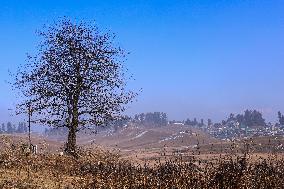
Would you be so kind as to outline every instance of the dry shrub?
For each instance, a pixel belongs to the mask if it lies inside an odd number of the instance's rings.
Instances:
[[[218,164],[213,164],[208,162],[202,167],[196,165],[195,159],[190,162],[183,162],[178,159],[161,163],[157,162],[153,167],[146,164],[136,166],[128,161],[122,161],[117,154],[97,148],[93,149],[81,149],[77,158],[65,155],[44,153],[40,154],[30,154],[24,151],[21,143],[14,144],[6,138],[1,141],[2,150],[0,154],[0,188],[46,188],[50,189],[54,188],[77,189],[82,188],[86,189],[97,188],[145,188],[149,189],[153,188],[282,188],[284,185],[284,161],[274,156],[270,156],[266,159],[261,159],[258,161],[250,161],[248,156],[235,157],[231,156],[224,158],[220,158]]]

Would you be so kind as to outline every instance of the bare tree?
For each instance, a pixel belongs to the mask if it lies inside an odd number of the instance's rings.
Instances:
[[[109,120],[113,120],[120,116],[125,109],[125,105],[132,101],[137,94],[126,89],[126,70],[123,65],[126,53],[121,48],[116,46],[114,42],[114,34],[100,32],[97,27],[84,22],[74,23],[66,18],[46,28],[38,34],[43,38],[38,48],[38,53],[34,56],[28,56],[29,61],[25,64],[24,69],[20,68],[16,76],[15,87],[20,90],[25,98],[17,107],[20,113],[25,111],[30,102],[33,110],[34,122],[47,124],[51,126],[60,127],[67,127],[69,131],[66,146],[66,153],[75,154],[76,150],[76,134],[79,130],[104,124]]]

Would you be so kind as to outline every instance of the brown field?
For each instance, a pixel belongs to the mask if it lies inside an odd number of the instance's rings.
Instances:
[[[64,155],[59,155],[63,148],[64,141],[39,135],[32,135],[33,144],[38,144],[38,154],[31,154],[22,150],[21,145],[27,142],[27,135],[1,135],[0,149],[0,188],[225,188],[282,188],[284,180],[284,166],[282,145],[284,141],[282,137],[257,137],[234,141],[222,141],[211,137],[203,132],[183,126],[171,126],[167,128],[148,128],[126,127],[116,132],[105,131],[94,135],[84,135],[80,134],[78,142],[81,149],[79,158],[77,159]]]

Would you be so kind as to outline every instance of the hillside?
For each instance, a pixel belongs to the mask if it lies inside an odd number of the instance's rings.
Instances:
[[[92,143],[102,145],[108,147],[114,147],[120,149],[125,149],[132,150],[150,148],[175,147],[191,147],[198,144],[207,144],[217,142],[218,140],[209,136],[209,135],[203,132],[196,129],[191,128],[187,126],[179,125],[172,125],[161,127],[155,127],[139,126],[132,124],[124,127],[115,132],[111,130],[108,130],[100,132],[95,135],[81,135],[78,140],[79,144],[83,145],[87,145]]]

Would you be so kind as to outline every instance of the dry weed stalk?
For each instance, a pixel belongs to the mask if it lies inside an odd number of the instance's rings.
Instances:
[[[211,162],[204,161],[201,167],[197,165],[195,158],[188,162],[183,162],[183,158],[170,159],[164,163],[157,161],[152,167],[146,164],[136,166],[128,161],[122,161],[118,155],[98,148],[81,150],[78,159],[68,156],[56,154],[43,153],[35,155],[24,152],[21,147],[22,143],[14,144],[8,139],[4,137],[1,141],[1,145],[4,146],[0,154],[0,188],[18,188],[22,189],[27,188],[66,188],[64,189],[79,188],[89,189],[98,188],[191,188],[282,188],[284,185],[284,161],[275,154],[270,155],[267,159],[258,159],[258,161],[251,161],[249,155],[241,156],[220,156],[218,163],[214,164]]]

